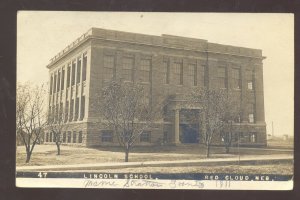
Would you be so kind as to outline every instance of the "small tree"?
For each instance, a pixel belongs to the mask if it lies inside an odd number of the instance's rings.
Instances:
[[[202,119],[201,122],[205,129],[205,131],[203,135],[203,139],[205,144],[207,148],[207,157],[211,156],[210,155],[210,149],[212,141],[212,138],[219,133],[222,129],[224,125],[224,118],[226,109],[225,104],[225,103],[227,99],[227,95],[226,90],[216,89],[208,89],[204,88],[206,89],[198,89],[193,91],[191,97],[192,95],[192,102],[195,103],[195,102],[200,103],[201,106],[200,113],[203,117],[203,121]]]
[[[241,106],[240,93],[228,92],[227,94],[227,98],[224,99],[224,113],[223,117],[224,125],[223,129],[220,134],[223,140],[224,145],[226,153],[229,153],[232,143],[234,136],[234,128],[233,123],[240,123],[242,114],[242,108]]]
[[[52,132],[53,136],[57,149],[57,155],[60,155],[61,151],[61,148],[60,148],[62,141],[62,132],[68,128],[68,126],[65,122],[65,116],[63,111],[63,107],[61,106],[57,111],[56,113],[49,110],[48,116],[48,120],[47,125],[48,125],[48,129]]]
[[[121,147],[123,147],[125,154],[125,162],[128,162],[129,158],[129,154],[130,150],[136,141],[144,131],[152,127],[154,120],[159,118],[162,108],[158,105],[152,107],[146,97],[146,94],[142,85],[135,83],[122,83],[114,81],[111,81],[107,86],[103,88],[102,94],[100,98],[100,106],[102,117],[103,115],[102,124],[109,129],[113,131],[116,136]]]
[[[16,114],[16,129],[17,133],[21,138],[25,146],[26,152],[26,163],[29,163],[34,147],[38,143],[43,132],[44,127],[46,123],[46,117],[44,107],[45,94],[45,90],[43,85],[39,86],[33,86],[28,83],[24,84],[18,83],[17,86]]]

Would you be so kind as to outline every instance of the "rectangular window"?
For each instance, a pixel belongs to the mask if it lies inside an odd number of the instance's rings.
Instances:
[[[81,99],[81,108],[80,119],[81,121],[84,117],[85,113],[85,96],[82,96]]]
[[[50,135],[49,142],[52,142],[52,132],[50,132]]]
[[[71,84],[72,86],[75,85],[75,76],[76,64],[74,60],[72,63],[72,75]]]
[[[53,76],[51,74],[50,83],[50,96],[52,94],[52,90],[53,82]]]
[[[240,69],[232,69],[233,86],[234,89],[241,89],[241,74]]]
[[[250,137],[249,138],[251,143],[256,143],[257,141],[257,133],[250,133]]]
[[[73,119],[73,115],[74,103],[74,99],[71,100],[70,110],[69,121],[72,121]]]
[[[70,64],[67,68],[67,88],[70,87],[70,71],[71,69]]]
[[[227,88],[226,85],[227,87],[226,80],[226,68],[224,67],[218,67],[217,76],[217,83],[219,88]]]
[[[207,87],[206,79],[207,81],[206,74],[207,76],[206,69],[207,68],[206,65],[201,65],[200,68],[200,75],[199,79],[200,81],[200,85],[205,87],[206,85]]]
[[[60,103],[60,107],[59,110],[60,108],[59,115],[59,121],[62,122],[63,122],[63,116],[64,118],[63,113],[64,115],[63,110],[63,103]]]
[[[149,59],[143,59],[141,60],[140,69],[140,78],[142,82],[150,82],[150,76],[151,64],[151,60]]]
[[[61,90],[64,90],[64,82],[65,78],[64,80],[65,76],[65,71],[63,68],[62,72],[61,83]]]
[[[49,140],[49,133],[47,131],[46,136],[46,142],[50,141]]]
[[[196,64],[189,64],[188,67],[188,77],[190,86],[196,86],[197,84],[197,68]]]
[[[112,131],[108,130],[104,130],[102,131],[101,132],[101,141],[104,142],[112,142],[113,140],[113,135]]]
[[[166,130],[164,133],[163,139],[163,143],[166,144],[170,142],[170,137],[168,132]]]
[[[68,118],[69,105],[69,101],[66,101],[65,108],[65,120],[63,121],[67,122]]]
[[[76,131],[73,131],[73,143],[76,143],[77,140],[76,139],[77,136]]]
[[[82,131],[79,131],[78,139],[78,143],[82,143],[82,138],[83,140],[82,135]]]
[[[103,71],[104,79],[109,79],[109,80],[115,77],[115,57],[113,56],[108,55],[104,56],[104,66]]]
[[[254,113],[255,109],[254,110],[255,106],[254,104],[249,104],[249,109],[248,113],[249,123],[254,123],[255,121],[255,111]]]
[[[77,121],[78,117],[79,107],[79,98],[76,98],[75,103],[75,114],[74,121]]]
[[[86,76],[87,64],[87,56],[85,53],[83,57],[83,61],[82,76],[82,81],[85,81],[86,80]]]
[[[250,90],[253,90],[254,88],[253,84],[254,86],[254,71],[250,70],[247,70],[246,73],[247,84],[247,88]]]
[[[57,82],[56,84],[57,76],[55,73],[54,78],[54,84],[53,89],[54,89],[53,93],[57,92],[56,91],[56,86]]]
[[[163,68],[164,80],[164,84],[169,84],[170,76],[170,66],[168,61],[166,59],[163,63]]]
[[[71,131],[68,131],[67,139],[67,143],[71,143]]]
[[[63,143],[66,143],[66,132],[63,132]]]
[[[56,111],[55,115],[57,116],[55,116],[57,123],[59,120],[59,115],[60,117],[59,112],[59,104],[57,104],[56,107],[56,109],[55,113]]]
[[[61,91],[60,90],[60,71],[58,71],[58,75],[57,88],[57,92]]]
[[[150,131],[144,131],[140,136],[140,142],[150,142],[151,140],[151,135]]]
[[[77,75],[76,82],[77,84],[80,83],[80,79],[81,75],[80,77],[81,73],[81,60],[79,57],[77,60]]]
[[[175,70],[175,79],[178,85],[183,85],[183,67],[182,63],[177,63],[179,62],[175,63],[174,62]]]
[[[134,63],[134,59],[132,58],[125,57],[123,58],[123,62],[122,77],[123,77],[125,81],[133,81],[133,73]]]

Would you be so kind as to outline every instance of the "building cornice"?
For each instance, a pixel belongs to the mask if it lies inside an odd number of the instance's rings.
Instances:
[[[267,57],[261,56],[256,56],[246,55],[234,53],[224,52],[218,51],[214,51],[210,49],[209,45],[204,45],[206,46],[202,49],[190,48],[187,46],[180,47],[176,47],[166,44],[167,45],[162,45],[151,43],[147,43],[135,41],[131,41],[118,39],[114,39],[106,38],[102,36],[98,36],[92,32],[94,31],[92,30],[97,30],[98,29],[91,28],[85,33],[52,58],[51,57],[50,62],[47,66],[48,70],[49,69],[64,57],[78,48],[82,45],[89,40],[93,39],[112,42],[119,42],[129,44],[149,46],[156,47],[171,49],[183,51],[191,51],[200,53],[213,54],[219,54],[223,55],[241,57],[254,59],[258,59],[262,60],[266,58]],[[132,33],[126,33],[129,34],[142,35],[142,36],[164,39],[168,39],[168,38],[181,40],[179,39],[190,41],[196,41],[208,44],[212,44],[214,43],[210,43],[205,40],[199,39],[188,38],[177,36],[161,35],[163,36],[154,36]],[[122,33],[124,32],[117,31],[113,31],[101,29],[98,30],[100,30],[113,32],[118,33]],[[246,48],[253,51],[258,49],[254,49]],[[222,46],[228,46],[226,45],[216,44]],[[243,47],[233,47],[236,48],[245,48]]]

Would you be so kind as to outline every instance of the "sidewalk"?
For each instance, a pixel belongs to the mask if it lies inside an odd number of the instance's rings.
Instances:
[[[94,170],[105,169],[109,170],[110,169],[142,167],[157,167],[162,166],[160,167],[189,166],[197,166],[201,165],[205,166],[214,165],[235,165],[239,163],[242,164],[266,164],[282,162],[293,161],[293,156],[286,154],[281,154],[277,155],[263,155],[241,156],[239,160],[239,156],[227,158],[213,158],[193,160],[164,161],[158,161],[136,162],[130,162],[124,163],[126,162],[105,163],[87,164],[65,165],[59,165],[37,166],[20,166],[16,167],[16,171],[60,171],[83,170]]]

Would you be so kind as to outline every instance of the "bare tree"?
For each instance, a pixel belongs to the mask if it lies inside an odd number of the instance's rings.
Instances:
[[[38,143],[43,132],[44,127],[46,123],[46,118],[44,106],[45,94],[45,90],[43,85],[39,86],[33,86],[29,83],[24,84],[18,83],[17,86],[16,114],[16,128],[17,134],[21,137],[23,142],[25,146],[27,156],[26,157],[26,163],[29,163],[34,147]]]
[[[65,122],[66,116],[63,111],[63,107],[62,104],[56,112],[55,110],[51,111],[49,109],[48,117],[47,126],[50,132],[51,131],[53,135],[53,136],[57,149],[57,155],[60,155],[61,151],[61,148],[60,148],[62,141],[62,134],[63,130],[67,130],[68,126]]]
[[[227,92],[227,95],[223,102],[224,110],[223,120],[224,124],[223,129],[220,134],[221,134],[222,140],[223,141],[226,153],[229,153],[234,137],[235,139],[234,123],[240,123],[242,114],[243,112],[241,105],[241,103],[240,94],[235,92]]]
[[[102,124],[114,132],[114,135],[116,135],[120,146],[124,148],[125,156],[125,162],[128,162],[130,149],[131,149],[135,142],[140,136],[143,132],[150,128],[153,125],[155,120],[160,117],[162,108],[158,105],[152,107],[146,97],[146,93],[144,90],[143,86],[137,83],[125,82],[127,83],[122,83],[114,81],[110,81],[107,86],[103,88],[102,94],[100,98],[100,107],[102,115],[103,115]]]
[[[192,92],[192,101],[195,102],[200,103],[202,108],[200,111],[200,116],[203,116],[201,122],[205,129],[203,136],[203,139],[205,144],[207,148],[207,157],[211,156],[210,155],[210,149],[212,142],[212,138],[219,134],[223,127],[225,122],[224,119],[226,108],[227,95],[227,91],[226,90],[218,89],[208,89],[204,88],[206,89],[197,89]]]

